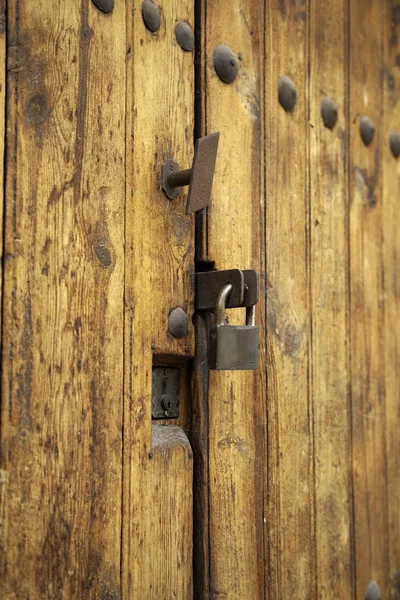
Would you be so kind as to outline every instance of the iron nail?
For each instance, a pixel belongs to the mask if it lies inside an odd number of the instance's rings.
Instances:
[[[338,115],[338,109],[337,105],[332,98],[328,97],[324,97],[321,103],[321,115],[325,126],[329,129],[333,129],[337,121]]]
[[[233,82],[236,78],[238,71],[238,64],[236,56],[232,50],[228,47],[224,45],[219,45],[214,51],[213,62],[215,70],[217,74],[221,81],[228,84]]]
[[[149,452],[148,456],[150,460],[151,458],[152,460],[153,454],[154,456],[153,452]]]
[[[400,133],[393,131],[390,134],[390,146],[393,156],[397,159],[400,155]]]
[[[182,308],[178,307],[171,312],[169,316],[168,323],[168,328],[171,334],[175,337],[179,339],[185,337],[188,333],[188,316]]]
[[[375,132],[375,127],[372,121],[368,116],[364,116],[360,121],[360,134],[363,142],[365,146],[369,146],[373,140]]]
[[[195,44],[194,36],[191,26],[186,22],[183,21],[178,23],[175,27],[175,34],[177,42],[184,51],[189,52],[193,51]]]
[[[381,591],[376,581],[373,581],[369,583],[365,592],[365,600],[382,600]]]
[[[290,78],[286,76],[282,76],[279,80],[278,85],[278,92],[279,102],[286,112],[289,112],[293,110],[296,104],[297,100],[297,89],[295,84]]]
[[[114,0],[92,0],[94,5],[100,10],[105,13],[109,13],[112,12],[114,5]]]
[[[157,32],[160,28],[161,22],[160,10],[153,0],[144,0],[142,4],[142,17],[145,25],[147,29],[153,33]]]

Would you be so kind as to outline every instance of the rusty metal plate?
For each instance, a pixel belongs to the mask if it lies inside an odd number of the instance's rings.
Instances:
[[[254,270],[243,270],[244,279],[244,283],[245,289],[243,302],[241,306],[245,307],[249,307],[253,306],[258,302],[259,294],[258,273]]]
[[[190,214],[205,208],[209,203],[210,199],[216,160],[219,138],[220,134],[217,132],[198,139],[196,140],[194,157],[191,172],[189,193],[186,210],[186,214]]]
[[[179,368],[161,367],[153,367],[152,376],[152,415],[153,419],[170,419],[179,417],[179,392],[180,372]]]
[[[228,298],[226,308],[235,308],[243,305],[244,293],[244,276],[243,271],[236,269],[222,271],[213,271],[201,273],[196,273],[195,278],[195,310],[198,312],[213,312],[216,304],[217,298],[223,287],[229,283],[232,284],[232,290]]]

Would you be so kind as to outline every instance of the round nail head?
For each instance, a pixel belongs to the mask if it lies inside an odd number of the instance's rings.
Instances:
[[[220,45],[215,49],[213,58],[214,66],[215,70],[217,74],[221,81],[228,84],[233,82],[236,78],[238,71],[238,61],[236,56],[232,50],[228,47],[224,45]]]
[[[286,112],[289,112],[293,110],[296,104],[297,100],[297,89],[293,81],[287,76],[282,76],[284,77],[280,77],[278,84],[278,92],[279,102]]]
[[[363,143],[367,146],[369,146],[373,140],[375,132],[375,128],[373,122],[368,116],[363,116],[360,122],[360,133]]]
[[[188,333],[188,316],[182,308],[178,307],[171,312],[169,316],[168,324],[169,332],[176,338],[181,338],[185,337]]]
[[[194,36],[191,26],[186,22],[183,21],[178,23],[175,27],[175,33],[176,39],[178,43],[183,50],[187,52],[192,52],[194,48],[195,44]]]
[[[337,121],[338,115],[338,109],[337,105],[332,98],[328,97],[324,97],[321,103],[321,115],[325,126],[329,129],[333,129]]]
[[[400,133],[393,131],[390,134],[390,146],[393,156],[397,159],[400,155]]]
[[[144,0],[142,7],[142,17],[145,25],[147,29],[153,33],[157,32],[159,30],[161,23],[160,10],[153,0]]]
[[[377,583],[373,581],[369,583],[365,592],[365,600],[382,600],[381,592],[379,587]]]
[[[95,6],[100,10],[105,13],[109,13],[112,12],[114,5],[114,0],[92,0]]]

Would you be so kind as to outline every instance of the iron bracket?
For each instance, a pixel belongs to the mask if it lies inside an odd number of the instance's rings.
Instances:
[[[218,296],[222,288],[229,283],[233,286],[227,302],[226,308],[252,307],[258,302],[258,275],[256,271],[252,270],[245,270],[233,269],[221,271],[211,271],[196,273],[195,278],[195,310],[198,312],[213,312],[215,307]]]

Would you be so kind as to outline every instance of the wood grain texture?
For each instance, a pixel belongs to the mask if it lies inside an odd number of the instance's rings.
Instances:
[[[1,0],[0,3],[0,225],[0,256],[3,257],[3,225],[5,177],[4,170],[4,158],[5,146],[6,124],[5,112],[6,92],[6,4],[5,0]],[[3,284],[2,269],[1,265],[0,280],[0,298],[2,298],[2,286]],[[0,332],[1,326],[2,311],[0,307]]]
[[[382,120],[383,47],[385,2],[372,0],[358,0],[350,3],[350,119],[351,129],[349,170],[350,182],[350,288],[352,433],[353,453],[355,560],[357,598],[363,598],[368,583],[374,579],[379,585],[385,599],[388,594],[387,584],[389,564],[385,391],[385,345],[383,241],[382,150],[383,135]],[[368,148],[362,143],[359,131],[360,120],[366,114],[375,124],[375,138]]]
[[[125,73],[120,67],[125,61],[125,8],[121,2],[107,19],[87,0],[67,6],[45,0],[38,2],[8,1],[7,181],[6,190],[1,429],[1,469],[3,484],[3,501],[0,576],[1,598],[120,598],[120,568],[123,353],[124,213]]]
[[[203,254],[215,262],[215,269],[252,268],[263,273],[264,247],[263,236],[264,220],[263,177],[262,100],[263,12],[262,3],[235,0],[229,3],[203,2],[204,29],[202,38],[204,78],[204,128],[206,133],[221,132],[213,191],[213,201],[209,211],[207,249]],[[260,299],[257,310],[257,319],[260,329],[260,364],[257,372],[210,372],[208,411],[209,525],[209,585],[200,592],[199,598],[222,598],[237,599],[262,597],[264,587],[263,531],[263,480],[265,472],[265,424],[264,281],[262,281]],[[221,82],[213,67],[213,51],[220,44],[227,44],[239,58],[240,67],[236,81],[230,85]],[[243,309],[229,313],[230,323],[244,323]]]
[[[194,85],[194,62],[192,53],[183,51],[176,42],[174,29],[177,22],[186,21],[193,27],[194,5],[192,0],[174,0],[161,5],[161,26],[157,34],[151,34],[144,25],[141,14],[141,1],[129,2],[127,10],[131,16],[127,22],[127,106],[125,288],[124,425],[124,477],[122,562],[123,596],[127,598],[189,598],[192,592],[192,528],[188,516],[192,509],[192,460],[188,458],[188,446],[174,444],[154,461],[149,459],[152,441],[151,400],[152,363],[178,365],[193,356],[194,340],[192,320],[194,295],[194,217],[185,215],[186,196],[182,193],[173,201],[168,200],[160,189],[162,164],[169,158],[174,158],[182,168],[190,167],[193,156]],[[169,311],[178,306],[185,310],[189,320],[189,333],[184,339],[174,339],[168,330]],[[177,530],[171,535],[172,523]]]
[[[311,389],[313,421],[315,524],[316,582],[316,598],[353,598],[353,579],[351,557],[351,518],[352,514],[350,481],[351,463],[349,398],[348,313],[348,192],[347,175],[348,141],[347,96],[347,59],[348,41],[347,0],[329,0],[323,3],[310,4],[309,144],[310,252],[310,300],[312,333],[311,344]],[[328,97],[336,102],[338,119],[332,130],[325,126],[321,114],[321,102]]]
[[[267,582],[266,599],[301,599],[314,597],[314,579],[315,575],[314,554],[312,456],[312,437],[309,395],[310,312],[309,304],[308,239],[307,231],[309,210],[307,149],[308,131],[307,32],[309,13],[303,0],[288,2],[274,0],[268,4],[267,13],[265,54],[266,90],[265,98],[267,265],[267,338],[268,460],[266,523],[267,547]],[[278,102],[278,79],[283,76],[289,76],[297,87],[297,104],[292,112],[285,112]]]
[[[384,27],[384,71],[383,90],[384,112],[382,138],[383,232],[384,261],[385,319],[384,337],[385,343],[386,429],[386,443],[388,478],[388,511],[389,533],[388,546],[390,570],[388,575],[389,583],[389,600],[400,600],[400,422],[400,280],[399,276],[400,254],[400,219],[398,203],[400,196],[400,159],[395,159],[390,150],[389,137],[391,131],[400,131],[400,0],[394,0],[386,3]]]

